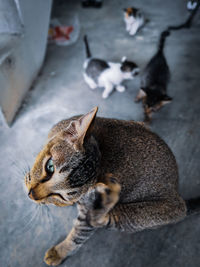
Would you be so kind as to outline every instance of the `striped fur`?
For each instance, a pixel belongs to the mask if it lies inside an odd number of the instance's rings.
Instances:
[[[38,155],[32,168],[25,178],[25,182],[29,193],[29,197],[37,203],[54,204],[58,206],[65,206],[77,203],[78,211],[78,216],[70,233],[63,241],[46,252],[44,261],[50,265],[58,265],[69,256],[76,252],[87,239],[100,227],[106,227],[123,231],[135,232],[168,224],[178,222],[186,216],[186,202],[178,195],[178,173],[177,166],[174,156],[168,146],[155,134],[146,128],[140,123],[103,118],[96,118],[97,107],[85,115],[62,121],[53,127],[49,134],[47,143]],[[48,169],[49,161],[52,166]]]
[[[95,231],[98,227],[107,226],[111,224],[111,219],[108,214],[109,212],[119,200],[120,186],[115,179],[108,175],[104,183],[97,183],[94,187],[90,188],[86,194],[79,200],[78,205],[78,216],[71,231],[65,240],[57,245],[46,252],[45,257],[45,262],[50,265],[57,265],[61,263],[66,257],[70,256],[76,252],[90,237]]]

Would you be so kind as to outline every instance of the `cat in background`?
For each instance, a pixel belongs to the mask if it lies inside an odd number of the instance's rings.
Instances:
[[[150,121],[152,116],[152,112],[159,110],[162,106],[172,101],[171,97],[167,95],[167,88],[170,78],[170,72],[168,64],[164,54],[164,48],[166,37],[170,35],[171,32],[183,29],[190,29],[192,25],[193,20],[200,6],[200,1],[192,1],[194,5],[193,9],[188,17],[185,22],[181,23],[182,24],[168,26],[166,30],[161,33],[159,43],[158,50],[156,54],[152,58],[147,65],[144,70],[141,79],[141,88],[136,98],[136,102],[137,101],[143,100],[145,119],[146,121]]]
[[[194,10],[197,6],[199,1],[200,0],[189,0],[187,3],[187,9],[190,11]]]
[[[125,86],[121,84],[124,80],[128,80],[132,79],[139,74],[139,69],[137,65],[133,62],[126,59],[124,56],[121,63],[108,62],[104,60],[92,57],[89,47],[87,36],[84,36],[84,41],[86,49],[86,53],[87,57],[84,63],[84,74],[83,72],[84,79],[91,89],[95,89],[98,87],[103,87],[104,89],[102,96],[103,98],[107,98],[115,88],[119,92],[125,92]]]
[[[49,133],[47,142],[39,153],[30,171],[26,174],[25,181],[29,197],[38,204],[53,204],[57,206],[68,206],[77,203],[78,215],[71,231],[64,240],[47,251],[44,260],[49,265],[57,265],[78,250],[98,228],[102,227],[135,233],[147,229],[151,229],[182,220],[189,214],[193,214],[200,211],[200,198],[184,201],[178,193],[178,170],[175,158],[172,152],[164,141],[139,122],[96,117],[97,107],[88,113],[64,120],[56,124]]]
[[[100,8],[102,6],[102,2],[104,1],[101,0],[82,0],[81,3],[82,1],[82,6],[85,7],[93,7]]]
[[[155,55],[154,55],[146,66],[141,76],[141,88],[136,98],[136,102],[143,101],[144,110],[145,116],[145,121],[150,121],[152,116],[152,112],[159,110],[162,106],[172,101],[171,97],[167,95],[167,88],[170,78],[170,71],[163,51],[166,37],[170,35],[170,31],[163,31],[161,34],[159,43],[158,50]]]
[[[138,9],[133,7],[129,7],[124,9],[124,19],[126,26],[126,30],[131,36],[135,35],[140,28],[144,25],[146,21],[142,12]]]

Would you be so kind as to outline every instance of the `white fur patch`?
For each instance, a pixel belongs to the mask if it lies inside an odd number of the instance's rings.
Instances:
[[[91,59],[86,59],[84,62],[83,66],[84,70],[86,69],[90,60]]]

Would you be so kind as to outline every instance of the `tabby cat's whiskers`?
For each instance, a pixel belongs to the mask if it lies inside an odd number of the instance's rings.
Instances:
[[[28,214],[26,214],[22,219],[21,218],[22,222],[18,227],[14,229],[16,237],[18,235],[20,235],[32,230],[37,224],[39,216],[38,217],[39,210],[39,206],[34,206],[34,211],[29,211]]]

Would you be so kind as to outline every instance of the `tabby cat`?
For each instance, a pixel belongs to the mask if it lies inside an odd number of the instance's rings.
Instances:
[[[186,202],[178,195],[178,173],[176,161],[171,151],[164,141],[140,123],[106,118],[96,118],[97,108],[84,115],[74,117],[60,122],[53,127],[48,136],[47,142],[38,155],[32,168],[25,178],[26,186],[28,190],[28,196],[37,203],[52,204],[59,206],[65,206],[77,204],[78,216],[71,231],[65,240],[50,249],[46,252],[44,260],[49,265],[58,265],[70,255],[76,252],[95,230],[101,227],[106,227],[110,229],[118,229],[122,231],[136,232],[144,229],[157,227],[171,223],[175,223],[185,218],[187,213]],[[192,204],[192,213],[199,201],[187,201],[189,208]]]

